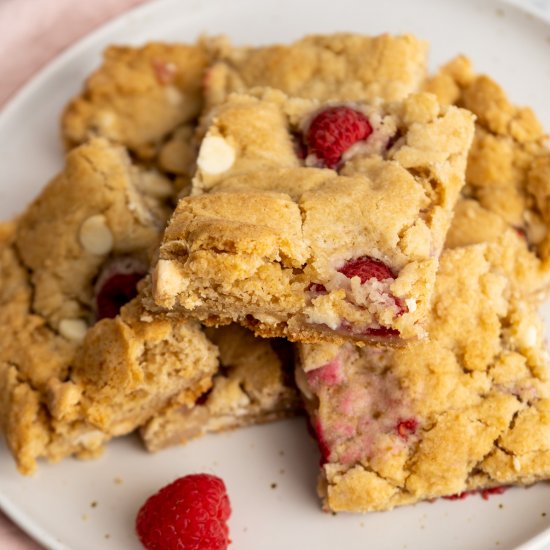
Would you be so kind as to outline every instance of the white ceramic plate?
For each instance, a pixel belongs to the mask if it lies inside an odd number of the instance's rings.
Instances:
[[[136,512],[146,497],[175,478],[191,472],[213,472],[226,480],[234,511],[230,523],[234,549],[247,550],[291,548],[344,549],[474,550],[522,548],[532,550],[550,548],[550,484],[540,484],[529,489],[514,489],[485,501],[476,496],[462,501],[440,501],[365,516],[341,515],[336,517],[321,513],[314,491],[318,458],[301,419],[209,437],[153,456],[146,454],[133,436],[113,442],[100,460],[88,462],[69,460],[55,466],[42,464],[34,479],[19,476],[5,447],[0,443],[0,507],[43,545],[56,550],[139,549],[133,526]],[[187,41],[203,33],[228,33],[236,42],[256,44],[291,40],[309,32],[353,31],[367,33],[410,31],[431,42],[433,68],[461,51],[471,57],[480,71],[487,71],[505,86],[515,101],[532,105],[550,129],[550,25],[533,11],[533,15],[493,0],[391,0],[336,0],[332,3],[315,0],[158,0],[118,19],[70,49],[33,80],[0,115],[0,220],[19,212],[61,166],[62,152],[58,137],[58,117],[63,105],[79,88],[84,77],[98,64],[100,51],[111,42],[141,43],[151,39]],[[549,3],[545,0],[534,0],[540,9]]]

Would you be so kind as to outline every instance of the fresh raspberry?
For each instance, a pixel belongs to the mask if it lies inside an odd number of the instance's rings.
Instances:
[[[120,257],[112,260],[104,266],[95,286],[96,300],[96,316],[98,320],[105,318],[114,318],[119,312],[122,306],[126,304],[137,295],[137,284],[146,275],[146,268],[141,262],[130,257]]]
[[[368,118],[362,113],[346,106],[335,106],[320,112],[312,121],[307,131],[305,139],[309,154],[314,154],[329,168],[335,168],[340,161],[342,156],[351,146],[360,141],[366,140],[371,134],[373,130]]]
[[[418,427],[418,423],[416,419],[412,418],[407,418],[409,419],[404,419],[399,421],[396,427],[396,430],[400,438],[406,441],[410,435],[414,435]]]
[[[364,256],[350,260],[337,270],[350,279],[357,275],[360,279],[362,284],[372,278],[382,281],[388,279],[396,279],[395,275],[389,267],[381,261],[368,256]],[[398,309],[398,316],[408,311],[407,306],[401,298],[393,296],[394,302]],[[375,332],[367,334],[377,335]],[[386,334],[379,334],[382,336],[386,336]],[[368,329],[376,331],[378,329]]]
[[[231,509],[224,482],[216,476],[205,474],[194,474],[177,479],[149,498],[139,510],[136,520],[136,531],[146,550],[225,550],[230,542],[227,521],[231,513]]]

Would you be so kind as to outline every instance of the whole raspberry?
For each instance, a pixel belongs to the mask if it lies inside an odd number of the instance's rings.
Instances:
[[[193,474],[178,479],[163,488],[146,501],[139,511],[136,520],[136,531],[146,550],[225,550],[230,542],[228,531],[227,521],[231,513],[231,509],[224,482],[216,476],[205,474]]]
[[[366,140],[371,134],[373,130],[368,118],[362,113],[346,106],[335,106],[320,112],[311,122],[305,137],[305,141],[310,154],[315,154],[327,167],[332,168],[336,167],[340,161],[342,156],[351,146],[360,141]]]
[[[137,260],[131,257],[121,257],[115,258],[105,265],[95,285],[96,301],[96,316],[98,320],[105,318],[115,318],[123,306],[137,295],[137,284],[145,275],[147,271],[146,266]]]

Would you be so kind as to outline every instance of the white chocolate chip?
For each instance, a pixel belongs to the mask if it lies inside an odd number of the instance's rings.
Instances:
[[[410,298],[405,300],[405,303],[407,307],[409,313],[413,313],[416,311],[417,307],[417,303],[415,299],[414,298]]]
[[[107,224],[107,221],[104,215],[100,214],[89,217],[81,224],[79,235],[80,243],[87,252],[98,255],[108,254],[112,249],[114,240],[111,232]]]
[[[62,319],[59,324],[59,333],[64,337],[69,340],[76,342],[80,342],[83,340],[88,329],[88,325],[84,320],[80,319]]]
[[[170,85],[165,87],[165,92],[168,102],[173,105],[176,106],[182,103],[183,99],[183,95],[177,87]]]
[[[182,291],[182,278],[178,271],[176,263],[170,260],[160,259],[153,273],[153,293],[158,304],[167,307],[172,307],[178,294]]]
[[[514,456],[512,461],[513,463],[514,470],[517,472],[521,471],[521,463],[518,457]]]
[[[208,136],[203,141],[199,153],[197,164],[200,169],[207,174],[216,175],[224,172],[232,166],[235,160],[235,150],[225,139],[219,136]]]
[[[527,328],[527,329],[524,334],[523,342],[525,346],[529,347],[533,347],[536,345],[537,341],[537,331],[535,326],[531,325]]]

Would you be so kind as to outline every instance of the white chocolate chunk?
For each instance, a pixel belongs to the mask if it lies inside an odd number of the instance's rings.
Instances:
[[[537,330],[535,326],[531,325],[526,329],[523,339],[523,342],[525,346],[529,347],[533,347],[536,345],[537,341]]]
[[[235,151],[233,147],[227,143],[225,139],[219,136],[208,136],[203,141],[199,153],[197,164],[200,169],[207,174],[216,175],[224,172],[232,166],[235,160]]]
[[[181,104],[183,101],[183,95],[177,87],[173,86],[166,86],[165,91],[166,96],[169,103],[175,106]]]
[[[416,311],[417,307],[417,303],[415,299],[414,298],[410,298],[405,300],[405,303],[407,307],[409,313],[412,313]]]
[[[84,320],[80,319],[62,319],[59,324],[59,333],[64,337],[69,340],[76,342],[82,342],[88,329],[88,325]]]
[[[112,249],[114,240],[111,232],[107,224],[107,221],[104,215],[99,214],[90,217],[83,222],[80,229],[79,236],[80,242],[84,249],[91,254],[102,255],[108,254]]]
[[[153,274],[153,293],[158,304],[167,307],[171,307],[182,288],[182,281],[175,262],[161,259],[158,262]]]

